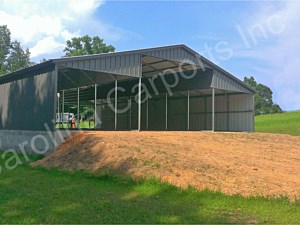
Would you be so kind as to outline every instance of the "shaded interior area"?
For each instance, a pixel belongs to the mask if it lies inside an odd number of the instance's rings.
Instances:
[[[88,69],[77,69],[61,66],[58,71],[58,88],[57,123],[56,128],[63,128],[109,130],[168,130],[181,131],[188,130],[195,131],[204,130],[237,131],[244,128],[240,121],[232,122],[236,116],[242,117],[245,113],[252,114],[251,108],[247,105],[240,107],[238,101],[251,99],[251,95],[233,91],[212,88],[213,76],[213,70],[209,68],[204,68],[187,63],[182,63],[157,57],[142,56],[142,78],[98,71],[92,71]],[[140,125],[139,124],[139,87],[141,88]]]

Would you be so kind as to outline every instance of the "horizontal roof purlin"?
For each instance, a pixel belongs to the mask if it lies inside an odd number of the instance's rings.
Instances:
[[[5,75],[0,78],[0,84],[10,82],[27,77],[36,75],[54,70],[56,64],[60,64],[77,61],[80,61],[96,59],[115,56],[122,56],[126,55],[137,54],[137,53],[142,55],[151,52],[152,56],[154,56],[156,51],[160,52],[177,49],[181,51],[183,50],[189,54],[190,58],[194,58],[194,62],[201,66],[205,65],[206,68],[208,66],[215,70],[227,77],[236,82],[240,85],[247,89],[251,92],[255,93],[255,91],[249,86],[231,74],[199,54],[190,48],[182,44],[178,44],[180,45],[175,45],[159,47],[143,49],[134,50],[118,52],[90,55],[70,57],[66,57],[57,59],[53,59],[46,62],[35,65],[15,72],[10,74]],[[202,63],[202,65],[199,64]]]

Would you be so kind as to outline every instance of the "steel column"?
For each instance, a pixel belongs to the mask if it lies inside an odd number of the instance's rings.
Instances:
[[[58,108],[58,114],[57,112],[58,118],[58,128],[60,128],[61,115],[60,112],[60,94],[58,91],[57,95],[58,103],[57,108],[58,106],[57,110]]]
[[[252,119],[254,120],[252,122],[253,128],[252,132],[255,132],[255,94],[252,94],[253,109]]]
[[[187,94],[187,130],[190,130],[190,94],[188,89]]]
[[[117,130],[117,96],[118,98],[117,92],[117,88],[118,82],[119,81],[115,80],[115,130]]]
[[[212,88],[212,129],[213,133],[215,129],[215,90],[216,89]]]
[[[142,130],[141,129],[141,77],[139,78],[138,93],[138,131]]]
[[[94,97],[94,129],[96,129],[96,123],[98,115],[97,114],[97,84],[95,84]]]
[[[62,128],[64,128],[64,90],[62,90]]]
[[[79,116],[80,112],[80,89],[81,88],[77,87],[77,128],[80,128],[80,114]]]

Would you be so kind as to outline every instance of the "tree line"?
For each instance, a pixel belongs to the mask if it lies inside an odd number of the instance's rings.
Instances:
[[[19,41],[15,40],[11,40],[11,35],[10,31],[6,25],[2,26],[0,26],[0,75],[1,75],[17,71],[17,70],[25,68],[32,65],[30,61],[30,52],[28,48],[24,49],[21,47],[21,43]]]
[[[2,25],[4,26],[0,26],[0,76],[6,74],[11,73],[16,71],[30,66],[36,64],[30,61],[30,53],[29,48],[23,49],[20,42],[16,40],[12,40],[10,31],[6,25]],[[65,49],[64,50],[64,56],[69,57],[75,56],[96,54],[113,52],[115,51],[115,47],[111,45],[105,45],[104,40],[97,36],[93,37],[86,35],[82,37],[74,37],[70,40],[67,40]],[[277,104],[273,104],[273,93],[271,89],[267,86],[259,83],[252,77],[245,77],[244,82],[250,86],[256,91],[255,98],[255,115],[277,113],[281,113],[282,111],[281,107]],[[44,57],[41,62],[47,61]]]
[[[254,99],[255,109],[255,115],[268,114],[278,113],[282,113],[283,111],[279,105],[274,103],[273,100],[273,93],[271,89],[267,86],[259,83],[255,80],[253,76],[249,77],[244,77],[244,83],[248,84],[251,87],[256,91]]]

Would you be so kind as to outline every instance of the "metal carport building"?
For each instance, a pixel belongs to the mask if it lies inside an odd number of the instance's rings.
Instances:
[[[254,131],[254,90],[232,75],[186,46],[182,45],[170,46],[103,54],[55,59],[0,77],[0,134],[2,149],[19,146],[20,142],[29,144],[38,140],[35,135],[43,135],[49,141],[51,151],[55,148],[57,136],[61,138],[55,123],[56,113],[67,113],[71,105],[76,108],[77,128],[80,128],[81,111],[80,106],[88,106],[95,111],[93,118],[93,129],[102,130],[167,130],[198,131],[202,130],[223,131]],[[40,139],[40,143],[37,148],[44,148],[44,141]]]

